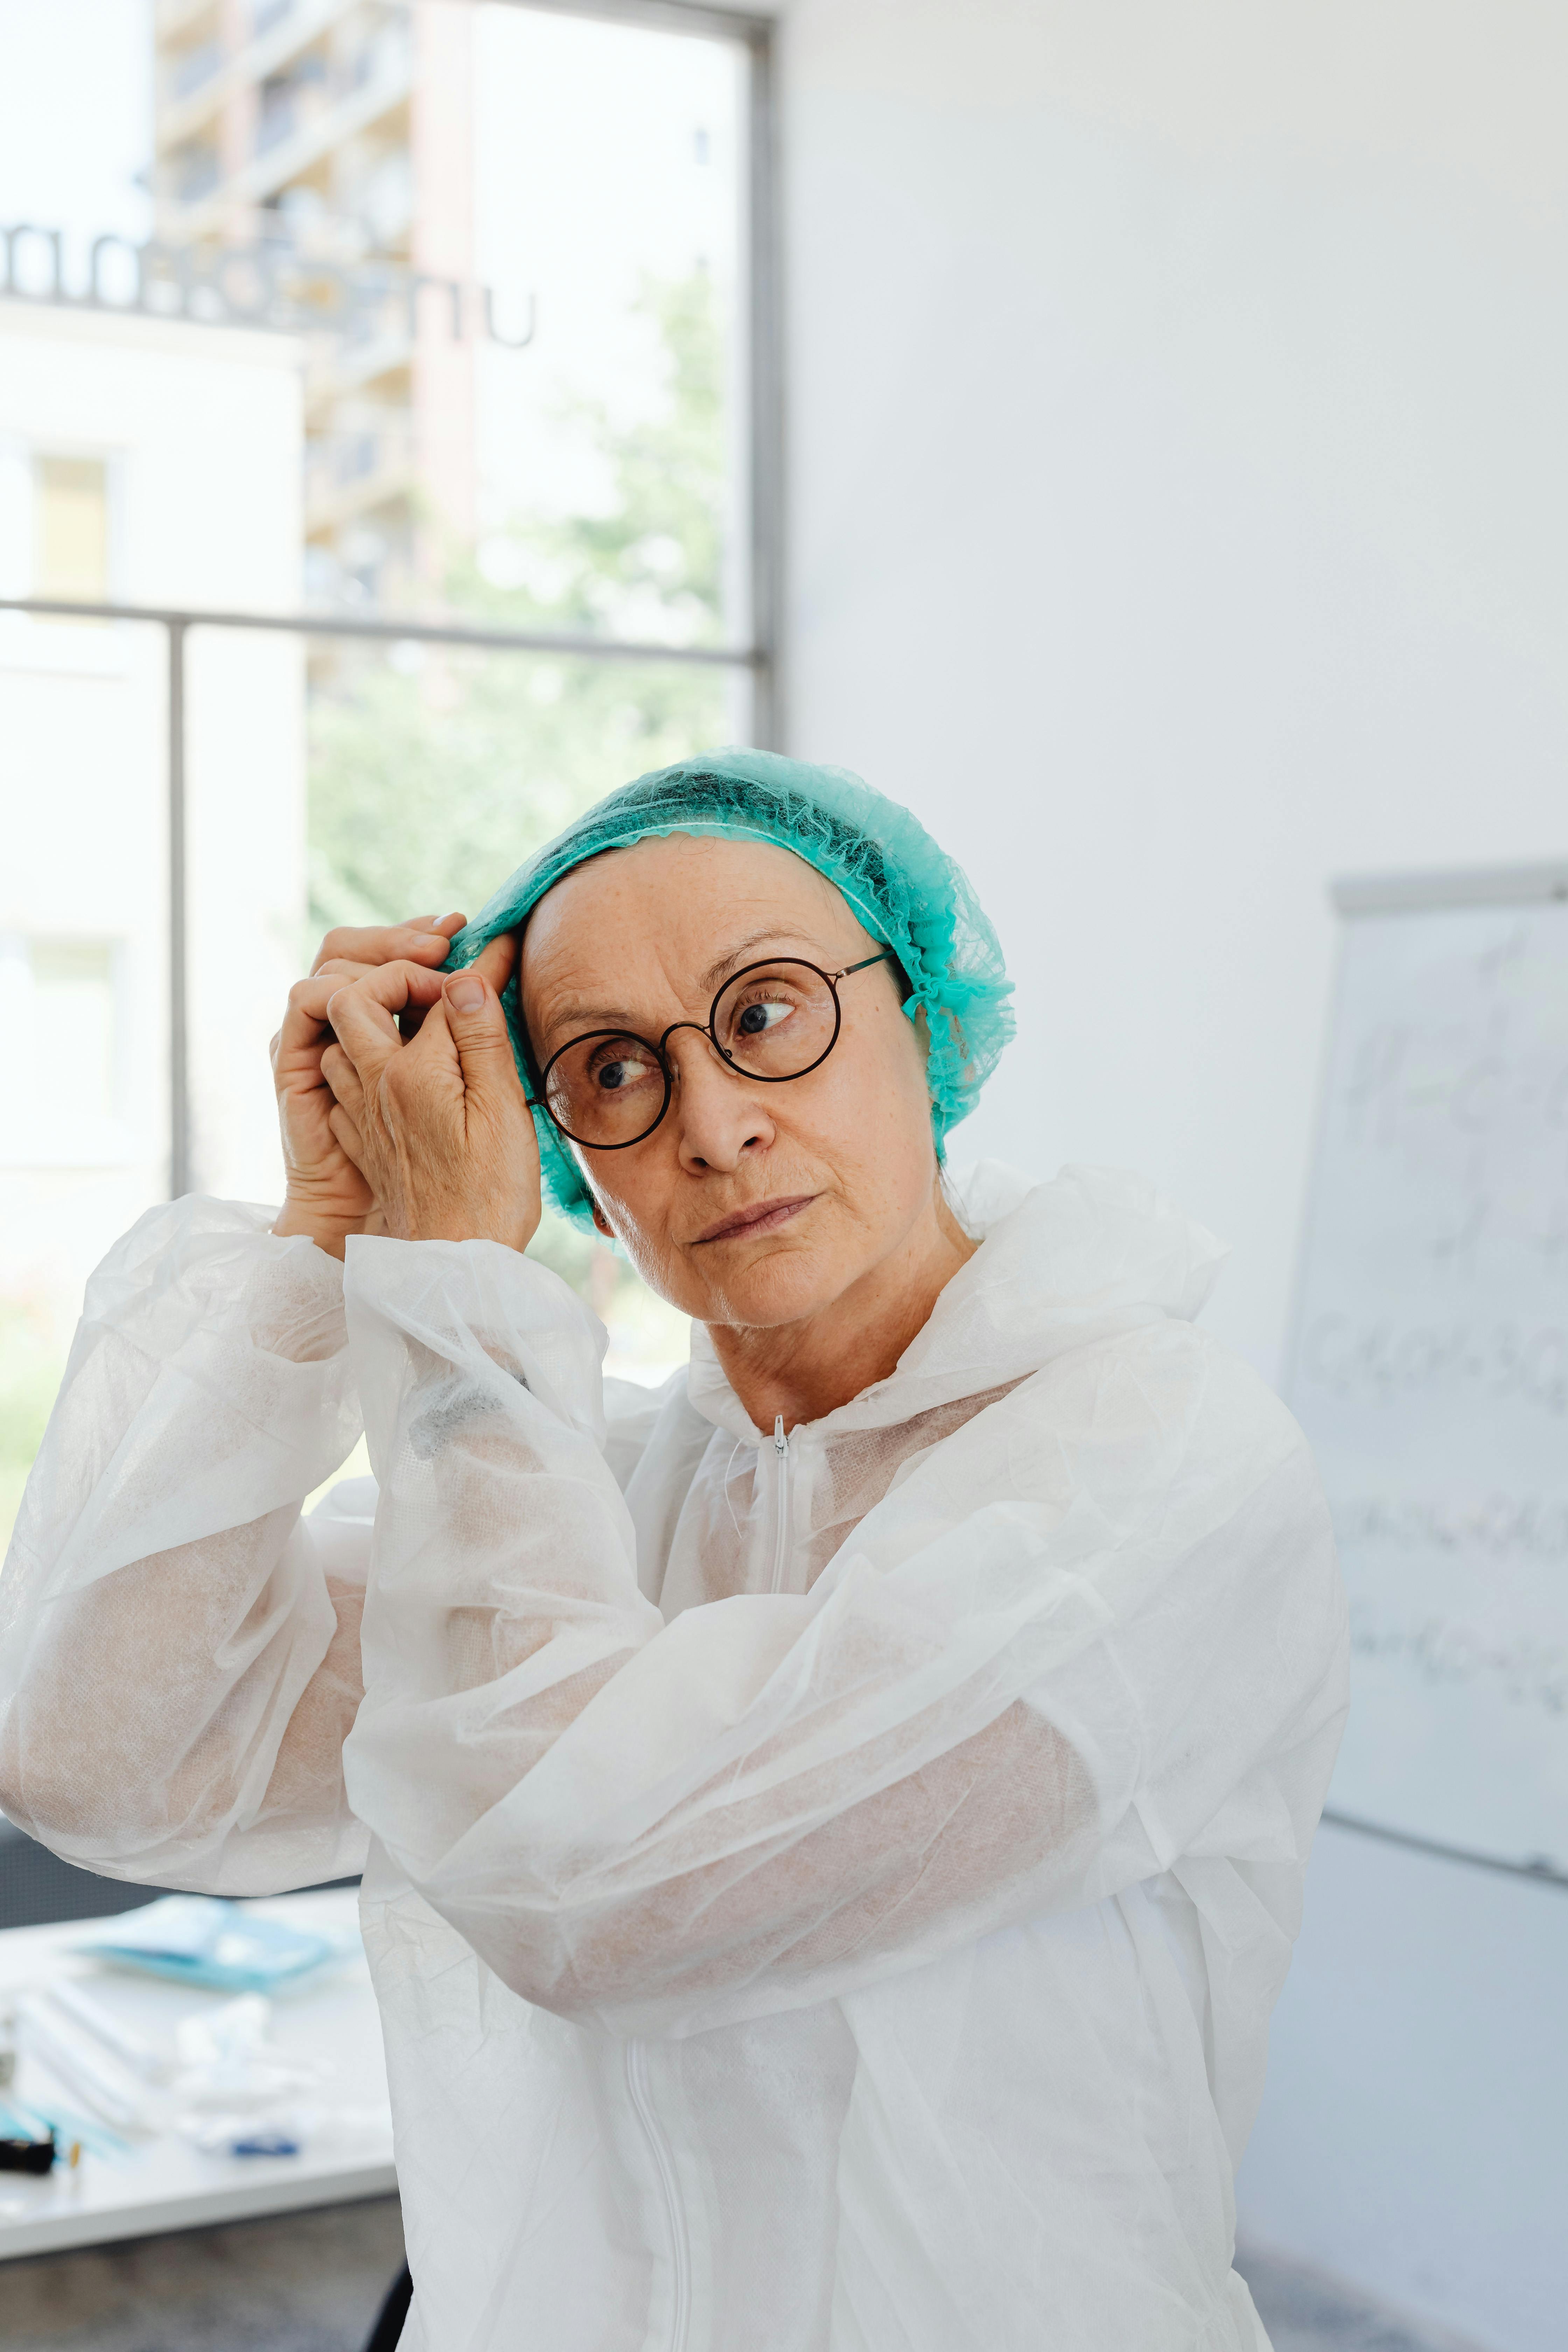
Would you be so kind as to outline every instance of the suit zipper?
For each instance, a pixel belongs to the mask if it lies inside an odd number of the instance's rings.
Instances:
[[[770,1591],[776,1594],[784,1591],[791,1547],[791,1503],[788,1442],[784,1431],[783,1417],[781,1413],[775,1419],[773,1440],[775,1468],[774,1551]]]
[[[626,2043],[626,2069],[629,2095],[653,2157],[664,2200],[671,2259],[671,2320],[666,2352],[685,2352],[689,2333],[690,2304],[690,2269],[689,2252],[670,2146],[653,2105],[647,2077],[646,2044],[633,2038]]]

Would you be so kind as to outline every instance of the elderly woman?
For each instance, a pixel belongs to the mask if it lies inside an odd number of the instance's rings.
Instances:
[[[189,1198],[147,1214],[99,1271],[6,1570],[0,1800],[56,1851],[117,1875],[243,1895],[363,1869],[363,1927],[383,2009],[416,2297],[405,2344],[447,2352],[1257,2352],[1266,2340],[1233,2263],[1233,2189],[1345,1698],[1342,1609],[1323,1503],[1297,1430],[1259,1381],[1193,1327],[1220,1257],[1213,1240],[1132,1178],[1078,1169],[1040,1185],[993,1165],[957,1180],[942,1150],[1007,1035],[999,950],[965,881],[907,814],[842,774],[748,751],[698,760],[616,792],[504,885],[478,923],[336,935],[292,996],[274,1055],[289,1183],[282,1214]],[[557,1204],[618,1242],[653,1288],[694,1318],[692,1363],[654,1394],[601,1380],[598,1324],[527,1248],[541,1217],[541,1168]],[[365,1427],[374,1470],[300,1517]]]

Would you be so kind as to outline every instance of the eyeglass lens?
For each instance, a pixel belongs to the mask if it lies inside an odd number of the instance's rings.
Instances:
[[[826,1056],[836,1038],[838,1014],[836,996],[827,980],[809,965],[787,960],[742,972],[723,989],[715,1003],[711,1023],[712,1041],[727,1060],[747,1074],[770,1082],[803,1075]],[[554,1120],[572,1139],[593,1148],[616,1147],[638,1140],[658,1124],[668,1100],[668,1080],[659,1052],[646,1041],[627,1034],[605,1033],[575,1040],[552,1063],[545,1078],[545,1100]]]

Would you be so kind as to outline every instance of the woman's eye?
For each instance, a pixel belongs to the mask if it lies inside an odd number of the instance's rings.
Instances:
[[[645,1062],[629,1058],[615,1060],[601,1066],[595,1074],[596,1086],[606,1091],[623,1090],[648,1075],[649,1066]]]
[[[752,1003],[742,1012],[737,1024],[738,1034],[755,1037],[778,1025],[794,1009],[787,1002],[765,1001]]]

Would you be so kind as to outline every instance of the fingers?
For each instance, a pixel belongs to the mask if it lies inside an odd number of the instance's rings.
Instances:
[[[274,1067],[297,1065],[304,1057],[314,1063],[328,1026],[327,1008],[333,996],[355,981],[385,975],[395,968],[335,960],[312,976],[293,984],[274,1051]],[[405,1007],[426,1007],[441,1000],[441,974],[406,962],[400,967],[406,993]]]
[[[431,968],[444,961],[452,937],[466,920],[461,913],[456,912],[437,918],[422,917],[402,925],[358,929],[339,927],[326,935],[311,971],[315,974],[332,962],[352,961],[363,966],[383,965],[397,960],[409,960]]]
[[[514,943],[504,938],[489,943],[473,967],[442,978],[403,959],[363,972],[333,990],[324,1009],[334,1035],[319,1047],[322,1113],[343,1164],[359,1170],[392,1234],[405,1240],[497,1240],[521,1250],[538,1226],[539,1182],[533,1125],[518,1079],[499,993],[514,961]],[[422,1005],[426,1014],[417,1036],[399,1034],[398,1019]]]
[[[359,1123],[341,1103],[334,1103],[328,1115],[328,1122],[334,1138],[346,1155],[362,1173],[365,1173],[365,1148]]]
[[[339,1049],[353,1065],[363,1087],[374,1086],[388,1061],[402,1049],[402,1042],[392,1010],[378,1000],[369,981],[339,987],[329,1002],[328,1015]]]
[[[351,982],[337,982],[328,994],[324,1016],[358,1074],[362,1085],[368,1087],[404,1043],[395,1017],[415,1007],[429,1008],[442,1001],[442,976],[401,960],[371,969]]]
[[[510,975],[517,955],[517,935],[509,932],[498,935],[485,945],[469,969],[480,974],[499,994]]]
[[[499,993],[510,972],[515,953],[515,940],[505,933],[489,942],[472,965],[444,979],[442,1012],[462,1066],[466,1087],[482,1095],[502,1088],[515,1090],[518,1084],[511,1043]]]
[[[329,1044],[322,1052],[321,1063],[321,1076],[338,1104],[357,1122],[363,1120],[363,1089],[356,1066],[340,1045],[334,1042]]]

